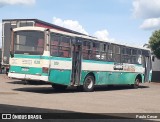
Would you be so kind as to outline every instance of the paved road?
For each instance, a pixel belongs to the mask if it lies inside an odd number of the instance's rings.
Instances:
[[[52,112],[74,112],[97,113],[160,113],[160,83],[148,83],[141,85],[139,89],[132,89],[127,86],[118,86],[111,88],[105,87],[107,86],[101,87],[97,87],[94,92],[89,93],[77,91],[76,89],[70,88],[65,91],[61,92],[56,92],[50,85],[46,84],[40,84],[34,83],[30,84],[26,84],[22,81],[10,79],[4,75],[0,73],[0,108],[1,106],[0,112],[47,112],[45,113]]]

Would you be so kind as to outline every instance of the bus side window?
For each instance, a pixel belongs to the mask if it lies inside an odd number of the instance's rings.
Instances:
[[[110,44],[109,46],[108,44],[108,57],[107,55],[108,61],[113,61],[113,51],[112,46],[114,46]]]
[[[128,48],[127,49],[127,63],[131,63],[131,55],[132,49]]]
[[[97,43],[93,43],[93,49],[92,47],[93,52],[92,55],[92,59],[96,60],[100,60],[101,56],[100,58],[100,43],[96,42]]]
[[[126,49],[125,51],[126,48],[125,47],[121,47],[121,61],[122,63],[126,63],[125,59]]]
[[[114,50],[115,50],[114,53],[114,59],[116,62],[120,63],[121,56],[120,53],[120,46],[116,45],[113,47],[115,47]]]
[[[61,39],[59,47],[59,56],[62,57],[70,57],[71,56],[71,52],[70,49],[71,51],[70,44],[71,39],[70,38],[65,36],[61,36]]]
[[[103,43],[101,45],[101,60],[102,60],[106,61],[107,57],[107,50],[108,46],[107,48],[108,45]]]
[[[52,34],[51,35],[51,55],[54,56],[58,56],[58,49],[60,37],[58,35]]]
[[[137,64],[137,49],[132,49],[132,53],[131,62],[133,64]]]
[[[91,49],[91,42],[89,40],[85,40],[84,42],[83,40],[83,59],[91,59],[92,52]]]
[[[132,49],[131,48],[123,47],[122,46],[121,52],[122,56],[121,57],[121,62],[124,63],[131,63],[131,55]]]
[[[84,41],[83,42],[82,50],[83,52],[83,59],[88,59],[88,57],[86,49],[87,49],[86,43],[88,42]]]

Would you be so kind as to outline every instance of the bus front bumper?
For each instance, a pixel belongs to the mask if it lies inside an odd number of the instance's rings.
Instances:
[[[26,80],[33,80],[40,81],[44,81],[48,82],[48,76],[44,76],[36,75],[25,74],[13,73],[9,72],[8,75],[8,77],[15,79]]]

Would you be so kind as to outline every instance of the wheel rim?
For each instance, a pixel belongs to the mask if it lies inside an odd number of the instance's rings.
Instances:
[[[86,84],[87,88],[90,89],[93,87],[93,80],[90,78],[88,78]]]

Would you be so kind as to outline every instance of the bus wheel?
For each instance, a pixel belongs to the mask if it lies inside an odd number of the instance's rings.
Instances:
[[[90,75],[88,75],[85,79],[83,85],[83,91],[88,92],[89,92],[93,91],[94,87],[94,77]]]
[[[64,85],[54,84],[52,84],[52,87],[57,91],[62,91],[66,89],[68,87]]]
[[[140,83],[140,79],[138,78],[136,78],[134,84],[132,84],[132,88],[137,89],[138,88]]]

